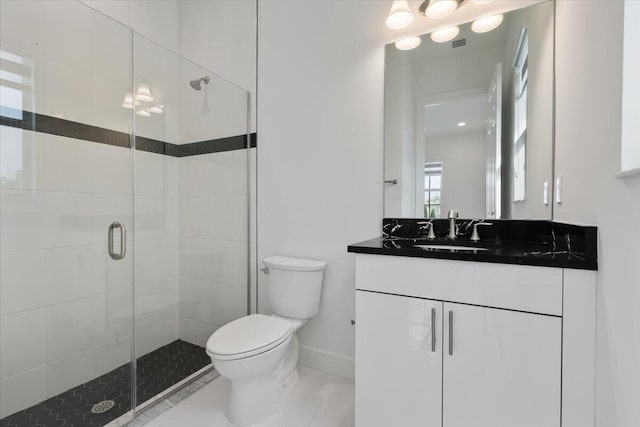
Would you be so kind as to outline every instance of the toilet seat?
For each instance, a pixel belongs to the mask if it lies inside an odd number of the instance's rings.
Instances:
[[[292,324],[284,319],[258,314],[246,316],[231,322],[218,329],[207,341],[206,349],[209,356],[218,360],[233,360],[247,358],[271,350],[289,339],[292,334]]]

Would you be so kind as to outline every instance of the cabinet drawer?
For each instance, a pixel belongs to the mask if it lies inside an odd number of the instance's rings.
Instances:
[[[476,262],[361,254],[356,254],[356,285],[357,289],[485,306],[562,316],[562,269],[556,268],[483,263]]]

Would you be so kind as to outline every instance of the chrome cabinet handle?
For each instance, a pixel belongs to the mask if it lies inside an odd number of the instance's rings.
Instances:
[[[453,355],[453,311],[449,311],[448,313],[449,321],[449,337],[448,341],[449,349],[449,355]]]
[[[121,222],[115,221],[109,226],[108,231],[108,249],[109,255],[112,259],[116,260],[120,260],[124,258],[126,254],[126,228]],[[115,228],[120,228],[120,240],[121,244],[119,253],[115,253],[114,248],[113,233]]]
[[[436,339],[435,330],[436,312],[435,308],[431,308],[431,334],[432,338],[431,345],[431,351],[434,352],[436,351]]]

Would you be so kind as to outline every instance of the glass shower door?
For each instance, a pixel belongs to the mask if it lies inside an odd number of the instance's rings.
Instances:
[[[246,91],[144,37],[134,33],[133,54],[135,92],[142,95],[135,109],[135,313],[137,370],[136,375],[137,405],[142,405],[162,392],[211,369],[211,361],[205,350],[207,340],[218,327],[247,314],[249,249],[248,128],[248,96]]]
[[[132,410],[133,295],[132,228],[132,110],[122,101],[131,89],[131,30],[77,2],[53,1],[1,1],[0,6],[0,272],[0,425],[23,426],[39,425],[100,426]]]

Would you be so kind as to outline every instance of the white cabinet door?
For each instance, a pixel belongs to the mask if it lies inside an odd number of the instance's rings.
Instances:
[[[549,427],[560,426],[561,412],[561,319],[557,317],[450,303],[444,303],[444,334],[445,346],[443,358],[443,427]]]
[[[442,393],[442,302],[363,291],[356,291],[356,427],[388,427],[392,426],[413,427],[441,427]]]

